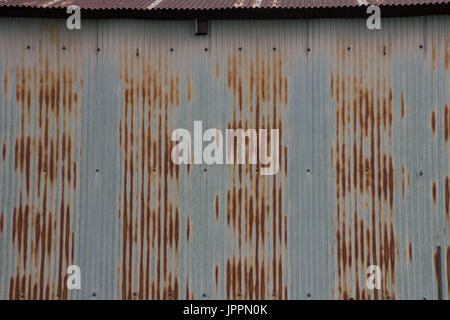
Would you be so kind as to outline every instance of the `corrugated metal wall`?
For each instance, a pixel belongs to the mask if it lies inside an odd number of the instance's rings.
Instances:
[[[82,20],[82,31],[67,31],[64,20],[0,18],[0,299],[215,299],[351,299],[437,299],[440,290],[444,299],[450,296],[450,171],[450,17],[427,17],[382,19],[382,31],[368,31],[364,20],[234,21],[211,21],[209,36],[195,36],[192,21]],[[181,128],[193,129],[194,120],[203,120],[203,128],[280,128],[281,171],[275,176],[261,176],[256,165],[174,165],[170,158],[172,129]],[[373,263],[382,267],[382,290],[366,290],[366,268]],[[66,290],[66,267],[72,264],[81,266],[82,290]]]

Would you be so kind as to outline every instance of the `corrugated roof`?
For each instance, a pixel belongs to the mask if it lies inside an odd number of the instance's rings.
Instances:
[[[206,10],[263,8],[267,9],[271,8],[288,9],[315,8],[350,7],[372,4],[383,6],[418,5],[435,4],[441,4],[450,3],[450,0],[219,0],[217,1],[205,0],[112,0],[15,0],[1,0],[0,7],[18,7],[41,8],[63,8],[72,5],[76,5],[83,9],[103,10],[104,9],[129,9],[152,10]]]

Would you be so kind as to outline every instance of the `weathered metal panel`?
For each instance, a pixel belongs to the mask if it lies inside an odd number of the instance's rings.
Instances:
[[[80,31],[67,31],[64,20],[0,18],[0,299],[72,298],[77,299],[229,299],[437,299],[439,287],[447,300],[450,292],[449,90],[450,45],[448,16],[409,18],[384,18],[381,31],[369,31],[363,19],[338,19],[267,21],[212,21],[209,36],[197,37],[191,21],[85,20]],[[195,120],[203,120],[203,128],[278,128],[280,132],[280,172],[272,176],[260,175],[260,165],[174,165],[170,157],[172,147],[171,132],[178,127],[192,130]],[[382,267],[382,291],[366,290],[366,268],[373,263]],[[65,289],[66,269],[69,264],[79,265],[82,272],[82,290]]]
[[[2,298],[43,298],[56,297],[57,293],[63,298],[67,298],[67,291],[62,289],[65,285],[65,272],[58,272],[74,261],[78,235],[80,195],[82,143],[81,136],[82,105],[89,101],[83,99],[83,86],[90,86],[92,78],[88,79],[86,71],[95,60],[89,60],[85,45],[88,41],[81,32],[61,37],[61,26],[40,20],[16,21],[9,19],[1,19],[1,62],[2,84],[1,107],[1,138],[2,142],[1,187],[2,240],[1,244],[1,286]]]

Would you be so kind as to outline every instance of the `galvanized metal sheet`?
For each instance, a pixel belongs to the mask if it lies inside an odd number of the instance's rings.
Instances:
[[[363,19],[332,19],[292,21],[212,21],[209,36],[197,37],[191,21],[96,20],[83,21],[81,31],[67,31],[64,20],[0,18],[0,189],[0,298],[5,299],[227,299],[437,299],[439,287],[444,299],[450,296],[449,190],[450,60],[449,17],[384,18],[381,31],[369,31]],[[171,160],[171,132],[178,127],[192,130],[195,120],[203,120],[203,128],[276,128],[280,130],[280,172],[272,176],[260,175],[260,165],[175,165]],[[382,270],[382,290],[366,289],[366,268],[375,263]],[[67,265],[79,265],[82,273],[82,290],[66,290]]]

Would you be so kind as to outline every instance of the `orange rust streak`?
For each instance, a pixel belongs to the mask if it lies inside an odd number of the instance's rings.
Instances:
[[[67,65],[58,55],[55,61],[50,61],[49,54],[40,49],[36,56],[42,63],[37,67],[25,66],[24,62],[16,69],[16,103],[21,107],[17,125],[20,130],[20,136],[15,139],[14,152],[14,162],[15,170],[20,177],[20,196],[12,212],[13,219],[12,242],[17,257],[14,268],[17,272],[10,277],[9,297],[15,299],[46,299],[67,298],[67,290],[65,284],[67,265],[72,263],[74,256],[74,235],[70,212],[73,205],[76,184],[72,184],[72,170],[69,171],[69,165],[74,162],[73,156],[74,152],[81,153],[81,149],[75,141],[76,134],[73,127],[78,123],[77,115],[81,111],[70,108],[76,87],[71,65]],[[37,116],[37,132],[30,136],[27,130],[34,121],[33,114]],[[70,80],[61,76],[62,69],[70,71]],[[70,92],[68,100],[62,97],[62,90]],[[53,281],[49,270],[56,272],[57,281]],[[4,143],[2,153],[5,160],[7,149]],[[61,190],[61,199],[56,198],[56,190]],[[74,103],[73,107],[81,109],[81,103]],[[69,137],[69,144],[65,139],[60,137]],[[33,232],[34,239],[28,239]],[[61,153],[65,155],[61,161],[60,157]],[[38,98],[34,101],[35,92]],[[59,235],[59,242],[55,241]],[[49,258],[56,255],[56,259]],[[33,276],[38,273],[38,278]]]

